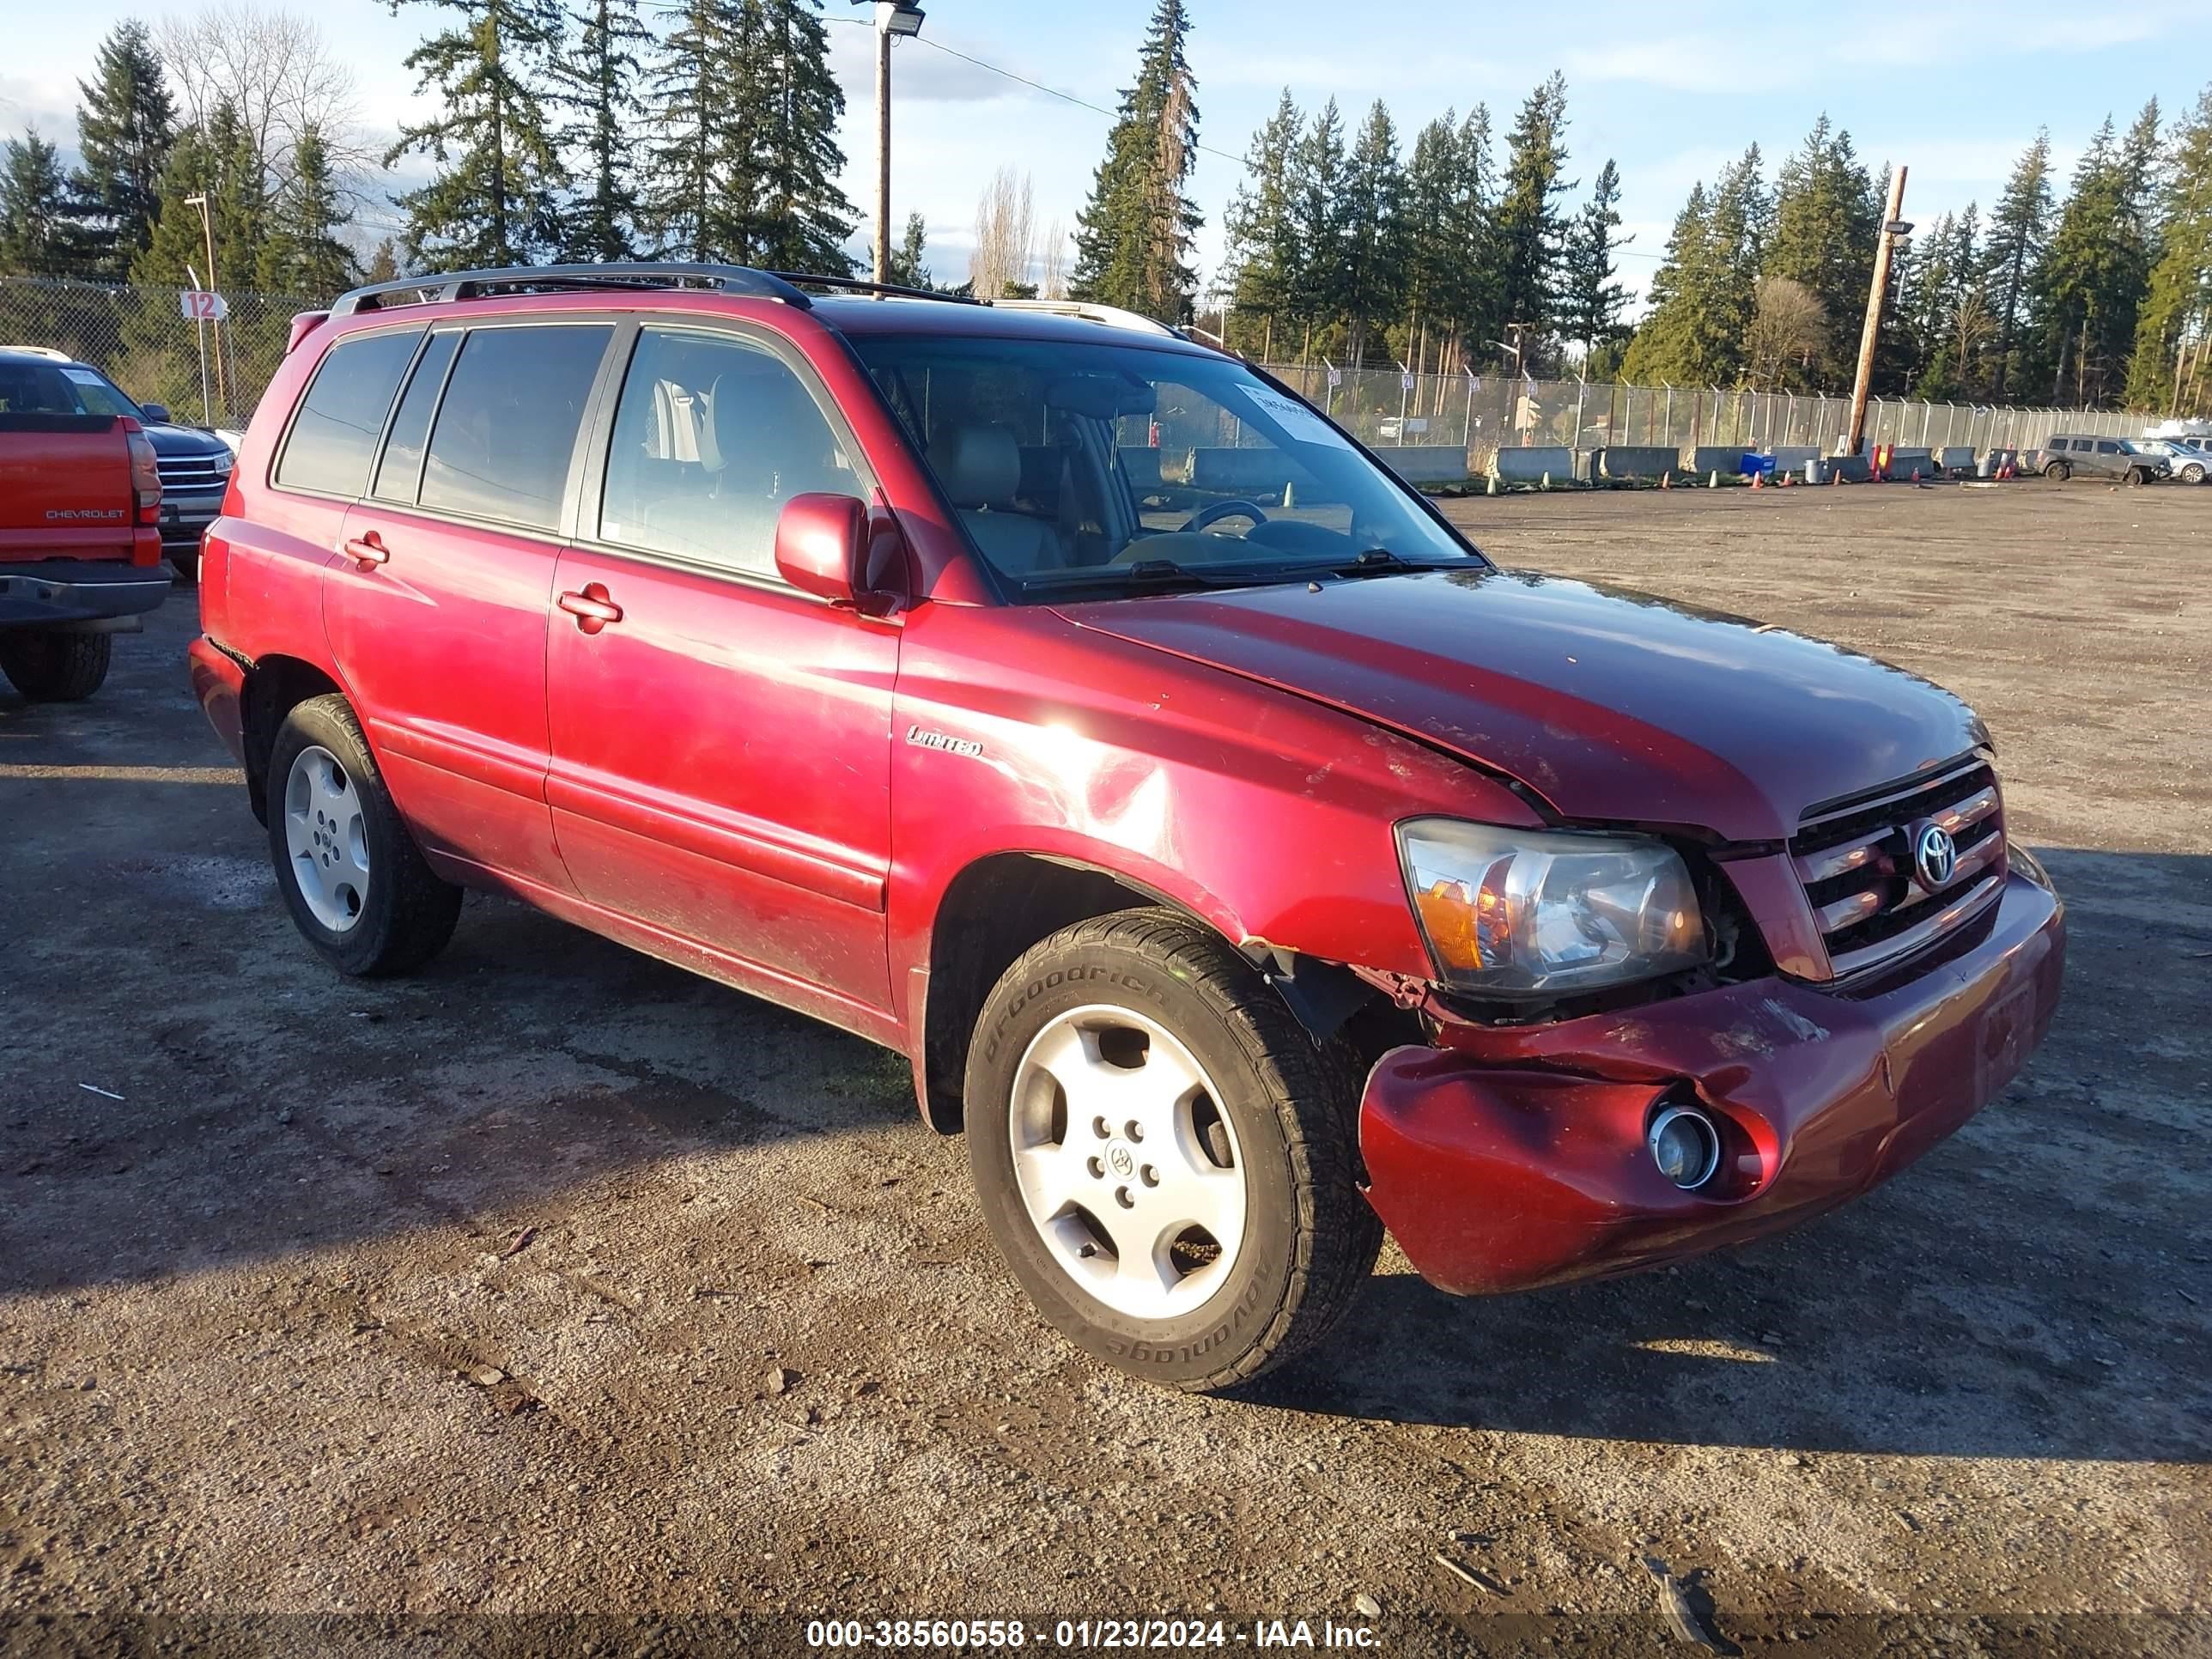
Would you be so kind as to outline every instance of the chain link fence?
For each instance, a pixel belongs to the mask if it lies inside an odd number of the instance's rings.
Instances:
[[[1849,428],[1848,398],[1710,387],[1652,387],[1501,376],[1416,374],[1397,370],[1331,370],[1327,365],[1268,365],[1268,372],[1298,391],[1369,446],[1425,445],[1465,447],[1477,472],[1501,447],[1557,446],[1583,452],[1608,446],[1733,447],[1761,450],[1802,445],[1832,453]],[[2129,437],[2141,433],[2145,417],[2126,412],[1874,399],[1869,402],[1863,441],[1905,447],[2034,449],[2057,431]]]
[[[328,299],[227,291],[228,319],[198,325],[184,317],[178,289],[41,278],[0,277],[0,344],[53,348],[100,368],[138,402],[166,404],[179,421],[213,427],[243,427],[283,356],[293,315],[328,305]]]
[[[1647,387],[1489,375],[1410,374],[1394,369],[1338,370],[1314,364],[1267,367],[1370,447],[1421,445],[1464,448],[1479,472],[1499,447],[1551,445],[1583,451],[1612,445],[1813,447],[1832,453],[1849,425],[1847,398],[1710,387]],[[327,305],[330,297],[228,292],[228,319],[199,325],[184,317],[177,289],[0,276],[0,343],[53,347],[100,368],[138,401],[166,404],[179,419],[212,426],[243,426],[282,359],[293,315]],[[1918,447],[2034,449],[2057,430],[2124,437],[2140,432],[2143,417],[2124,412],[1875,400],[1869,404],[1865,441]],[[1179,441],[1238,445],[1243,433],[1176,433]]]

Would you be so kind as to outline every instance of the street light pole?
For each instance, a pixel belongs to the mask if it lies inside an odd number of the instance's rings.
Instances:
[[[878,156],[877,204],[878,234],[875,240],[873,279],[878,285],[890,283],[892,228],[890,215],[890,63],[893,36],[918,36],[924,19],[924,11],[908,0],[875,0],[876,58],[875,76]]]
[[[203,221],[204,236],[209,266],[209,292],[219,292],[209,197],[204,193],[184,198],[185,205],[197,205]],[[225,368],[222,348],[222,325],[220,318],[213,321],[216,378],[217,399],[228,409]]]
[[[1896,241],[1911,232],[1911,226],[1900,219],[1907,168],[1900,163],[1893,171],[1883,224],[1879,237],[1855,375],[1845,453],[1855,456],[1860,453],[1863,441],[1866,411],[1881,313]]]

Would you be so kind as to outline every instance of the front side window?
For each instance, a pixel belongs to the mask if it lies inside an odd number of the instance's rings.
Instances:
[[[278,486],[356,498],[367,486],[369,462],[398,386],[421,337],[420,329],[349,338],[332,346],[321,362],[298,411],[275,471]]]
[[[428,442],[419,492],[420,505],[545,532],[556,529],[578,432],[611,329],[607,324],[482,327],[468,332],[452,368]]]
[[[1126,591],[1166,583],[1231,585],[1304,579],[1325,572],[1483,564],[1482,557],[1439,524],[1321,415],[1229,359],[1103,341],[859,335],[853,344],[932,472],[976,551],[1025,599],[1054,598],[1080,588]]]
[[[641,333],[623,386],[608,459],[599,530],[600,539],[740,574],[774,576],[775,526],[783,505],[796,495],[816,492],[866,496],[849,454],[799,375],[769,348],[735,336],[647,327]]]

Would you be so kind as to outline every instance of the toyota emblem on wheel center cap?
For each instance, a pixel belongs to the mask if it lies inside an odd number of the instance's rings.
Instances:
[[[1956,848],[1951,835],[1939,824],[1925,821],[1914,828],[1911,839],[1914,871],[1922,886],[1932,891],[1942,888],[1951,881],[1956,866]]]
[[[1117,1176],[1126,1178],[1133,1173],[1135,1168],[1134,1157],[1130,1146],[1117,1139],[1109,1146],[1107,1156],[1109,1167]]]

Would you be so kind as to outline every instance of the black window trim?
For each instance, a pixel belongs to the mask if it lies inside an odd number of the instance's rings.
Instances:
[[[588,454],[579,482],[576,517],[569,544],[579,550],[685,574],[700,575],[825,606],[830,602],[799,590],[773,572],[744,571],[667,551],[610,540],[598,534],[603,517],[605,484],[622,394],[642,336],[648,330],[736,339],[766,350],[798,379],[854,463],[863,502],[872,510],[882,498],[880,482],[873,465],[825,381],[794,344],[776,331],[738,319],[677,312],[634,317],[609,357],[615,370],[606,375]]]
[[[415,468],[414,494],[402,501],[376,495],[376,485],[397,416],[430,348],[431,341],[442,333],[465,336],[468,325],[457,321],[441,327],[442,319],[428,326],[398,386],[373,453],[362,501],[382,506],[419,507],[420,488],[427,464],[428,444],[461,349],[458,344],[444,368],[423,434],[423,454]]]
[[[415,319],[394,326],[348,331],[330,342],[324,350],[307,383],[288,412],[283,431],[270,454],[262,486],[274,492],[294,496],[350,504],[364,498],[361,493],[349,495],[279,482],[277,476],[292,441],[296,424],[320,378],[338,350],[358,341],[419,331],[422,337],[395,385],[374,446],[369,469],[362,482],[364,490],[373,483],[375,465],[393,413],[429,331],[423,319]]]

